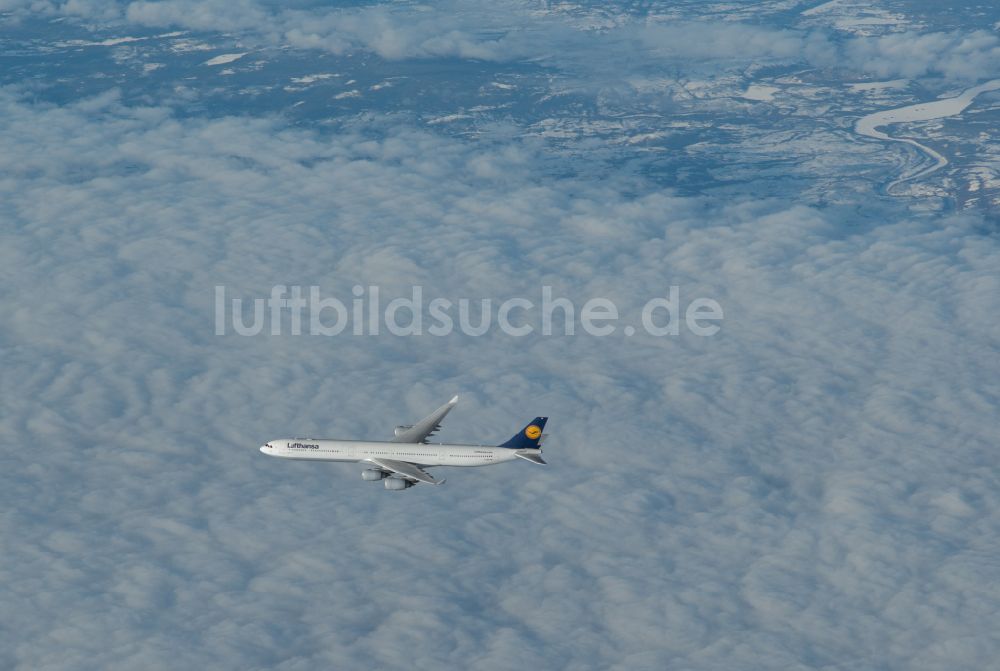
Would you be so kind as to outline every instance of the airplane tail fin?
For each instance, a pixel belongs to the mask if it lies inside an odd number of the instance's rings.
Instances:
[[[547,417],[536,417],[535,419],[510,439],[499,446],[518,450],[527,449],[535,449],[539,447],[542,432],[547,421]]]

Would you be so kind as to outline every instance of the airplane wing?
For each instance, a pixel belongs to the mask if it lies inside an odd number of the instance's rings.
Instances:
[[[367,460],[381,468],[417,481],[429,484],[439,485],[444,483],[445,479],[436,479],[424,470],[414,464],[408,462],[388,459],[376,458],[371,458]]]
[[[410,443],[426,443],[428,438],[440,429],[441,423],[450,410],[457,404],[458,396],[456,395],[447,403],[414,425],[406,427],[397,427],[396,434],[391,442]]]

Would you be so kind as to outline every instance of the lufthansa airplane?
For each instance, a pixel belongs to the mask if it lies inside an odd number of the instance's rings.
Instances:
[[[457,396],[414,425],[397,426],[392,441],[364,441],[298,438],[273,440],[260,447],[260,451],[270,456],[291,459],[315,461],[354,462],[369,466],[361,474],[364,480],[371,481],[383,480],[386,490],[400,490],[408,488],[420,482],[437,485],[443,484],[446,480],[436,478],[426,471],[423,467],[442,466],[483,466],[507,462],[519,458],[537,464],[546,464],[541,455],[541,444],[545,436],[543,432],[547,417],[537,417],[508,441],[498,446],[459,444],[430,444],[426,440],[440,429],[442,421],[459,400]]]

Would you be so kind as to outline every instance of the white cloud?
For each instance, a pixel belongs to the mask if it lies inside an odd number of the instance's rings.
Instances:
[[[899,33],[876,38],[860,38],[849,41],[844,48],[844,54],[848,65],[859,71],[871,74],[877,77],[891,77],[900,76],[910,78],[936,74],[951,78],[975,81],[995,77],[1000,59],[1000,38],[995,34],[980,30],[971,32],[934,32],[925,34]]]
[[[990,625],[1000,599],[990,548],[1000,531],[994,467],[1000,300],[996,238],[979,218],[955,215],[919,216],[864,194],[820,210],[789,201],[681,197],[621,172],[588,178],[586,146],[564,164],[532,142],[449,139],[442,134],[457,114],[428,116],[430,132],[373,113],[330,133],[290,128],[279,118],[182,117],[163,107],[126,107],[117,90],[62,106],[33,103],[2,89],[0,143],[1,408],[0,536],[5,542],[0,668],[396,668],[429,666],[475,668],[985,668],[1000,644]],[[884,77],[979,78],[995,71],[997,37],[981,32],[834,39],[825,34],[726,22],[645,23],[627,20],[596,32],[523,4],[343,9],[171,2],[33,4],[33,10],[102,20],[240,33],[242,39],[343,52],[362,49],[389,59],[446,57],[540,62],[573,75],[583,87],[624,80],[635,68],[741,69],[749,63],[798,62]],[[311,285],[346,298],[356,283],[403,295],[414,282],[446,298],[537,296],[543,283],[574,299],[611,296],[627,319],[675,283],[687,298],[710,295],[726,308],[722,333],[714,338],[573,338],[215,337],[214,287],[259,297],[278,283]],[[515,466],[451,472],[447,487],[393,495],[361,482],[354,467],[272,463],[253,449],[264,439],[294,432],[380,438],[458,391],[465,392],[442,437],[502,441],[524,419],[543,411],[552,417],[547,469]]]
[[[250,0],[174,0],[118,2],[111,0],[74,0],[70,2],[8,0],[6,7],[17,16],[32,14],[60,14],[113,23],[235,33],[261,43],[342,53],[364,49],[391,61],[409,58],[454,58],[493,61],[527,61],[563,67],[576,75],[625,78],[627,74],[658,66],[742,70],[751,65],[778,62],[847,69],[855,75],[914,78],[931,75],[966,81],[991,78],[1000,74],[1000,37],[987,30],[939,32],[914,29],[877,36],[844,38],[834,31],[806,30],[711,18],[711,12],[699,20],[638,19],[623,11],[610,25],[597,29],[556,7],[547,12],[534,4],[509,0],[501,3],[460,0],[434,5],[380,5],[346,7],[307,3],[300,7]]]
[[[401,668],[405,667],[748,668],[824,667],[984,668],[1000,644],[990,624],[1000,598],[991,547],[1000,527],[994,479],[1000,292],[996,276],[997,241],[972,216],[914,218],[886,205],[818,210],[790,203],[677,197],[635,180],[552,176],[537,146],[462,142],[405,126],[381,134],[362,124],[331,135],[286,128],[278,118],[177,118],[165,109],[124,107],[114,94],[64,107],[31,104],[4,90],[0,153],[3,385],[0,389],[5,553],[0,662],[11,668]],[[342,295],[369,281],[398,292],[413,283],[451,297],[527,295],[549,282],[560,296],[612,296],[626,315],[671,285],[719,300],[727,311],[722,333],[714,338],[286,338],[213,336],[214,286],[260,296],[275,283],[319,284]],[[362,483],[354,467],[276,464],[253,448],[265,438],[296,432],[380,438],[456,391],[468,392],[442,437],[500,441],[538,411],[552,416],[547,469],[510,467],[454,472],[445,488],[417,488],[395,496]],[[580,222],[615,222],[613,238]]]

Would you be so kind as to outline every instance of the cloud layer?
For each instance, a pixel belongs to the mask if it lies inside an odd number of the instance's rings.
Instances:
[[[998,395],[996,241],[971,217],[912,220],[884,210],[845,228],[846,213],[780,203],[724,203],[657,192],[625,197],[626,185],[548,176],[531,147],[472,145],[404,127],[388,137],[289,130],[270,118],[175,119],[166,109],[121,107],[112,97],[63,108],[35,106],[4,93],[3,188],[4,416],[4,620],[0,658],[10,668],[188,668],[432,667],[701,668],[977,668],[990,660],[998,642],[989,621],[996,604],[997,487],[992,469]],[[334,292],[371,281],[391,290],[417,282],[448,296],[529,295],[545,282],[572,297],[611,295],[625,313],[671,284],[718,299],[727,309],[723,333],[714,338],[569,338],[217,337],[213,335],[213,286],[264,296],[272,283],[321,283]],[[553,417],[548,470],[512,467],[455,472],[444,489],[417,488],[397,497],[364,484],[351,466],[314,467],[263,460],[253,447],[273,435],[297,433],[382,437],[455,391],[467,393],[442,435],[453,439],[502,440],[524,418],[543,411]]]
[[[770,61],[849,70],[854,76],[897,77],[937,76],[966,81],[997,76],[1000,59],[1000,36],[988,30],[925,31],[902,24],[900,31],[879,35],[846,37],[833,29],[799,26],[805,14],[775,13],[775,25],[735,21],[707,7],[698,21],[667,6],[642,16],[609,6],[601,14],[568,4],[547,11],[534,3],[509,0],[501,3],[460,0],[434,5],[373,5],[354,7],[309,2],[291,6],[254,0],[197,2],[190,0],[117,2],[110,0],[76,0],[67,3],[8,0],[6,8],[18,15],[48,13],[137,26],[225,32],[269,44],[342,53],[363,49],[389,60],[413,58],[451,58],[493,61],[531,61],[587,70],[595,67],[622,75],[642,67],[684,64],[688,68],[705,62],[738,67]],[[596,52],[604,54],[601,59],[590,58]]]
[[[1000,524],[996,463],[1000,289],[996,224],[970,214],[911,212],[909,202],[856,192],[846,173],[821,207],[792,189],[767,200],[712,191],[684,197],[627,164],[613,171],[598,145],[583,139],[568,154],[513,131],[463,136],[376,109],[295,125],[279,115],[212,113],[168,99],[126,103],[114,87],[97,96],[41,103],[26,79],[0,90],[0,445],[0,667],[13,669],[150,668],[786,669],[790,668],[983,669],[996,659]],[[620,17],[596,28],[580,13],[535,15],[520,5],[331,9],[315,6],[76,2],[33,7],[119,26],[239,32],[241,39],[378,53],[385,58],[540,59],[598,89],[610,76],[672,63],[689,70],[803,62],[888,76],[936,73],[960,79],[994,67],[995,36],[976,32],[842,39],[779,25],[639,21]],[[387,298],[421,284],[426,296],[539,300],[543,284],[580,305],[591,296],[610,297],[633,324],[644,302],[679,285],[683,301],[710,296],[726,309],[718,336],[509,337],[495,330],[483,336],[215,336],[215,287],[244,298],[264,297],[275,284],[310,286],[347,300],[354,285],[379,285]],[[446,486],[393,493],[360,479],[359,467],[278,462],[259,455],[255,446],[280,434],[388,438],[394,425],[419,418],[456,392],[463,396],[441,438],[499,443],[537,413],[550,416],[546,469],[524,464],[451,471]],[[720,105],[708,121],[732,128],[744,108]],[[761,160],[759,178],[788,179],[790,169]],[[822,173],[834,139],[809,165]]]

